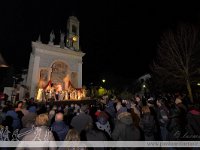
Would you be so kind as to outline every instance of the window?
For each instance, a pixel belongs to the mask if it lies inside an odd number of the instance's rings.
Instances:
[[[76,26],[72,25],[72,34],[73,32],[76,36],[77,32]]]

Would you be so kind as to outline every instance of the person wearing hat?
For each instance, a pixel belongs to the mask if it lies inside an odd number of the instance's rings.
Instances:
[[[110,136],[111,136],[111,131],[110,124],[108,120],[108,116],[104,111],[100,111],[102,112],[96,113],[97,117],[97,120],[96,125],[98,129],[103,131]]]
[[[118,113],[117,118],[115,125],[115,127],[113,131],[111,136],[113,140],[120,141],[139,141],[141,136],[140,137],[140,132],[139,130],[134,124],[130,113],[128,113],[126,108],[124,107],[122,107],[118,109]]]
[[[88,106],[86,105],[82,105],[84,106],[81,106],[80,110],[80,114],[76,116],[73,117],[71,121],[71,126],[75,129],[76,129],[80,134],[82,130],[83,131],[88,124],[93,122],[92,119],[92,117],[91,116],[87,114],[88,110]]]

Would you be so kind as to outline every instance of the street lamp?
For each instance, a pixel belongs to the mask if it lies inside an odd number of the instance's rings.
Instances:
[[[104,79],[102,79],[102,82],[105,83],[107,81]]]
[[[73,39],[72,37],[73,42],[77,42],[78,41],[77,36],[73,36]]]

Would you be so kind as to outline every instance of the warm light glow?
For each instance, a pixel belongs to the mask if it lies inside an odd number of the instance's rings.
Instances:
[[[77,37],[75,36],[71,39],[75,42],[77,41]]]
[[[9,67],[7,65],[3,64],[1,64],[0,67]]]
[[[102,82],[105,83],[106,81],[107,80],[103,79]]]
[[[198,86],[200,86],[200,83],[197,83]]]

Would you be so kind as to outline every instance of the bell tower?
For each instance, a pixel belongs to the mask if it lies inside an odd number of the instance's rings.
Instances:
[[[79,22],[77,18],[78,17],[72,16],[70,16],[67,22],[67,34],[66,43],[67,47],[68,47],[73,50],[78,51],[79,51]]]

